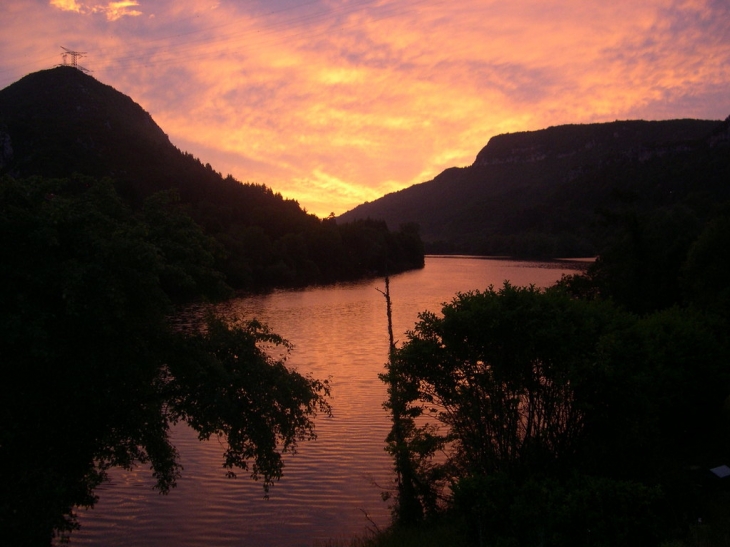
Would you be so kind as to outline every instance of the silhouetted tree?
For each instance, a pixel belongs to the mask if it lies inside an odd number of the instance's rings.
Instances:
[[[532,287],[516,288],[506,283],[502,288],[459,294],[442,308],[442,315],[424,312],[403,346],[397,351],[389,372],[397,371],[403,402],[404,440],[415,470],[420,504],[428,510],[438,498],[430,492],[451,483],[454,494],[450,509],[465,517],[490,540],[549,545],[619,544],[650,545],[698,509],[694,478],[686,471],[693,465],[723,462],[729,445],[718,433],[728,428],[721,408],[730,391],[730,375],[726,365],[727,351],[701,313],[673,308],[639,317],[625,312],[606,301],[576,299],[560,286],[542,290]]]
[[[165,196],[153,197],[137,216],[120,199],[109,181],[85,178],[16,180],[5,176],[0,182],[0,350],[3,375],[0,391],[0,538],[11,545],[48,545],[53,535],[75,529],[74,507],[94,504],[94,491],[111,465],[130,467],[136,462],[149,462],[161,492],[170,490],[179,474],[177,453],[168,436],[169,423],[184,418],[204,437],[221,434],[229,442],[224,464],[232,471],[239,467],[262,479],[265,489],[282,474],[281,454],[314,435],[312,418],[319,411],[328,412],[326,384],[289,370],[282,361],[268,356],[263,347],[286,343],[256,323],[230,327],[212,319],[202,331],[175,331],[170,322],[173,298],[197,296],[216,297],[229,294],[220,274],[213,268],[215,248],[208,237]]]

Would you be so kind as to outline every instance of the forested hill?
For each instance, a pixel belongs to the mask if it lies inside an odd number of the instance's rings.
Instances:
[[[264,185],[242,183],[230,176],[224,177],[209,165],[175,147],[149,114],[129,97],[73,67],[59,67],[31,74],[0,91],[0,174],[20,179],[31,177],[62,178],[80,175],[96,178],[111,177],[119,194],[136,210],[146,198],[160,191],[174,190],[187,212],[222,246],[217,265],[234,287],[242,288],[327,282],[423,266],[423,254],[417,232],[412,225],[397,233],[389,231],[383,222],[371,221],[340,225],[332,219],[319,219],[303,210],[296,201],[285,198]]]
[[[343,221],[365,218],[385,220],[391,227],[407,222],[419,223],[427,252],[460,253],[550,257],[595,255],[603,245],[605,217],[628,204],[645,212],[690,201],[698,214],[712,214],[706,210],[712,203],[730,198],[730,157],[727,148],[728,121],[672,120],[668,121],[618,121],[610,123],[556,126],[541,130],[494,136],[478,154],[470,167],[448,169],[433,179],[361,205],[339,217]]]

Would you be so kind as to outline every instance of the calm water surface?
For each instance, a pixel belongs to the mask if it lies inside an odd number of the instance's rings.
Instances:
[[[333,416],[317,418],[318,440],[302,444],[298,453],[287,458],[284,478],[271,489],[269,499],[264,499],[262,486],[240,474],[238,479],[226,479],[222,464],[223,447],[218,440],[199,442],[194,432],[182,424],[172,432],[184,470],[177,487],[166,497],[155,492],[149,470],[144,466],[129,472],[114,470],[111,482],[98,489],[100,500],[93,510],[80,512],[81,530],[72,535],[71,546],[222,546],[287,547],[324,545],[328,540],[367,534],[368,530],[389,525],[389,508],[380,493],[392,487],[391,463],[383,446],[390,425],[382,405],[387,393],[377,376],[383,369],[388,348],[385,300],[375,288],[385,289],[382,279],[362,282],[252,296],[233,300],[220,308],[223,313],[261,320],[295,345],[288,363],[300,371],[322,379],[331,377]],[[469,258],[427,257],[425,269],[395,276],[390,280],[395,338],[402,341],[422,310],[439,312],[442,303],[450,301],[457,292],[502,285],[505,279],[516,285],[547,286],[575,269],[575,264],[523,262]]]

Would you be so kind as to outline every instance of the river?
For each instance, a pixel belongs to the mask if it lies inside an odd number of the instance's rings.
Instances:
[[[390,516],[388,502],[383,501],[380,493],[393,487],[392,464],[383,447],[389,428],[388,416],[382,406],[387,391],[378,378],[387,359],[388,341],[385,299],[377,289],[384,290],[384,280],[370,280],[331,286],[281,291],[235,299],[219,307],[222,313],[260,320],[295,345],[288,362],[300,372],[331,379],[333,416],[316,419],[317,441],[302,443],[298,453],[287,457],[283,480],[273,486],[266,500],[261,485],[240,474],[238,479],[227,479],[222,464],[223,447],[217,439],[201,443],[185,424],[174,427],[173,436],[184,470],[177,487],[168,496],[156,493],[150,471],[143,465],[131,471],[113,470],[110,481],[97,490],[100,500],[92,510],[78,512],[82,529],[71,535],[71,546],[119,547],[144,545],[149,547],[228,546],[278,547],[319,546],[388,526]],[[456,293],[500,285],[507,279],[514,285],[548,286],[565,274],[575,273],[575,262],[523,262],[465,257],[427,257],[425,269],[392,276],[390,285],[396,341],[402,341],[422,310],[439,312],[442,303],[450,301]]]

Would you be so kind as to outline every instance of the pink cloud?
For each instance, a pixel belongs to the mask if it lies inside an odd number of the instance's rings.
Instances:
[[[103,13],[109,21],[115,21],[125,16],[136,16],[143,15],[141,11],[134,9],[140,5],[136,0],[122,0],[105,4],[89,4],[85,2],[79,2],[76,0],[50,0],[50,5],[64,11],[69,11],[82,14],[97,13]]]
[[[607,4],[575,0],[466,0],[456,3],[437,0],[330,0],[309,1],[157,0],[153,18],[145,2],[102,3],[77,0],[55,0],[55,5],[6,0],[0,10],[9,30],[0,37],[0,85],[6,85],[26,73],[59,63],[59,45],[88,52],[83,62],[93,75],[142,103],[174,141],[220,170],[243,180],[265,183],[318,214],[338,213],[390,191],[431,178],[447,167],[468,165],[491,136],[503,132],[536,129],[551,125],[632,118],[661,119],[676,117],[725,118],[730,112],[730,26],[730,5],[724,0],[616,0]]]

